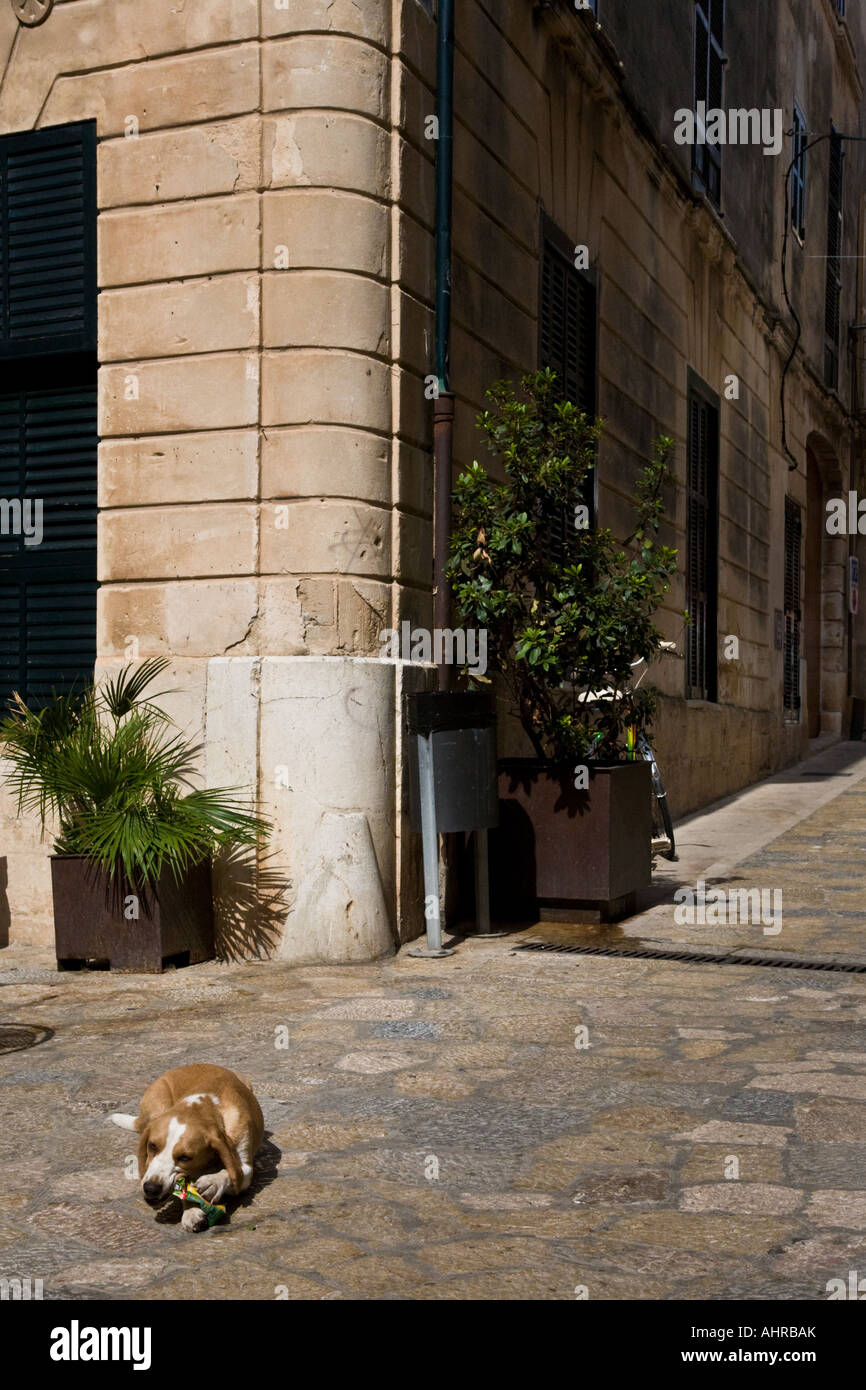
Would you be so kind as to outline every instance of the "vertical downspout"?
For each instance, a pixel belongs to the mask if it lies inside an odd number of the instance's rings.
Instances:
[[[453,139],[453,88],[455,31],[454,0],[439,0],[437,40],[437,110],[438,134],[436,164],[435,291],[435,367],[437,379],[437,393],[434,403],[434,627],[442,631],[450,628],[450,591],[446,573],[451,527],[451,509],[454,397],[450,389],[450,359],[452,231]],[[451,685],[451,669],[445,662],[445,641],[439,643],[443,660],[437,665],[437,687],[446,691]]]

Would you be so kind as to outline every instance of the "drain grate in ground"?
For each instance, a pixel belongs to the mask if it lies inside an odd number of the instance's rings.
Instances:
[[[660,944],[628,943],[624,942],[604,945],[574,944],[565,945],[540,941],[528,941],[514,948],[516,952],[546,952],[555,954],[642,958],[681,962],[749,966],[849,973],[866,973],[866,962],[852,957],[799,956],[745,949],[727,951],[710,948],[666,946]]]
[[[32,1025],[5,1023],[0,1023],[0,1054],[3,1054],[26,1049],[48,1040],[53,1036],[53,1029]]]

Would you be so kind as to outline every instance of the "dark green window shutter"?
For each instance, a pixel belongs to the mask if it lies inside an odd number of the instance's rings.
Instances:
[[[596,291],[591,281],[579,273],[549,236],[544,238],[541,277],[539,340],[539,364],[556,372],[563,397],[573,402],[591,417],[595,414],[596,391]]]
[[[783,693],[785,713],[794,718],[799,714],[801,699],[800,670],[801,577],[802,522],[801,509],[791,497],[785,497],[785,557],[784,590],[785,620]]]
[[[93,121],[3,137],[0,141],[0,358],[96,351],[96,135]]]
[[[717,409],[697,390],[691,389],[688,403],[686,561],[687,608],[691,619],[686,635],[686,672],[687,698],[714,701],[717,697],[718,477],[719,418]]]
[[[38,702],[91,676],[96,654],[96,560],[97,402],[96,385],[88,384],[0,395],[0,505],[6,508],[0,519],[5,534],[0,534],[0,693],[6,697],[15,689],[27,700]],[[26,535],[11,530],[9,504],[14,501],[22,508],[20,514],[34,531],[37,503],[41,503],[42,542],[28,545]]]
[[[574,267],[574,247],[565,235],[545,216],[542,221],[539,297],[538,353],[540,369],[549,368],[557,374],[560,395],[573,403],[591,419],[596,415],[597,314],[597,292],[594,280]],[[573,511],[549,520],[548,531],[552,558],[556,561],[565,561],[565,531],[574,525]],[[587,506],[593,526],[596,518],[595,472],[588,476],[582,494],[574,501]]]
[[[0,713],[15,690],[30,704],[39,704],[92,676],[96,653],[97,392],[96,326],[96,123],[87,122],[0,137]]]

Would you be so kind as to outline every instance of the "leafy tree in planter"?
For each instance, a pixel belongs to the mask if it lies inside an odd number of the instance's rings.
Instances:
[[[91,684],[67,696],[57,696],[43,708],[29,708],[18,695],[13,696],[8,715],[0,723],[0,756],[6,761],[5,780],[17,798],[19,811],[36,812],[44,831],[49,820],[57,826],[53,850],[59,856],[85,856],[113,882],[126,882],[138,889],[154,886],[165,868],[179,881],[186,870],[224,850],[261,844],[269,833],[269,823],[244,809],[232,789],[194,787],[198,746],[177,733],[168,715],[143,692],[169,663],[165,658],[153,658],[136,669],[128,667],[102,686]]]
[[[626,542],[618,543],[608,529],[583,527],[576,503],[594,463],[602,422],[590,420],[558,393],[555,374],[548,370],[522,378],[520,394],[507,382],[497,383],[487,394],[492,405],[477,420],[492,453],[502,461],[506,481],[494,481],[477,461],[460,475],[456,488],[449,574],[462,622],[487,629],[489,666],[501,673],[538,757],[556,762],[587,758],[608,761],[622,757],[625,725],[647,726],[658,702],[651,688],[628,695],[631,662],[656,654],[663,637],[652,619],[676,569],[677,551],[657,541],[664,508],[662,489],[671,479],[667,464],[674,441],[662,435],[655,443],[653,459],[645,464],[635,488],[636,527]],[[581,691],[612,689],[618,697],[595,711],[579,699]]]

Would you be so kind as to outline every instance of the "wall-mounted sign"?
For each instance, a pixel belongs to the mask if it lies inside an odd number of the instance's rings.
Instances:
[[[30,27],[36,27],[47,19],[53,8],[55,0],[11,0],[12,9],[20,24]]]
[[[774,648],[779,651],[783,650],[784,642],[784,616],[782,610],[777,609],[774,613]]]
[[[857,556],[853,555],[849,555],[849,612],[853,615],[858,614],[859,604],[859,560]]]

